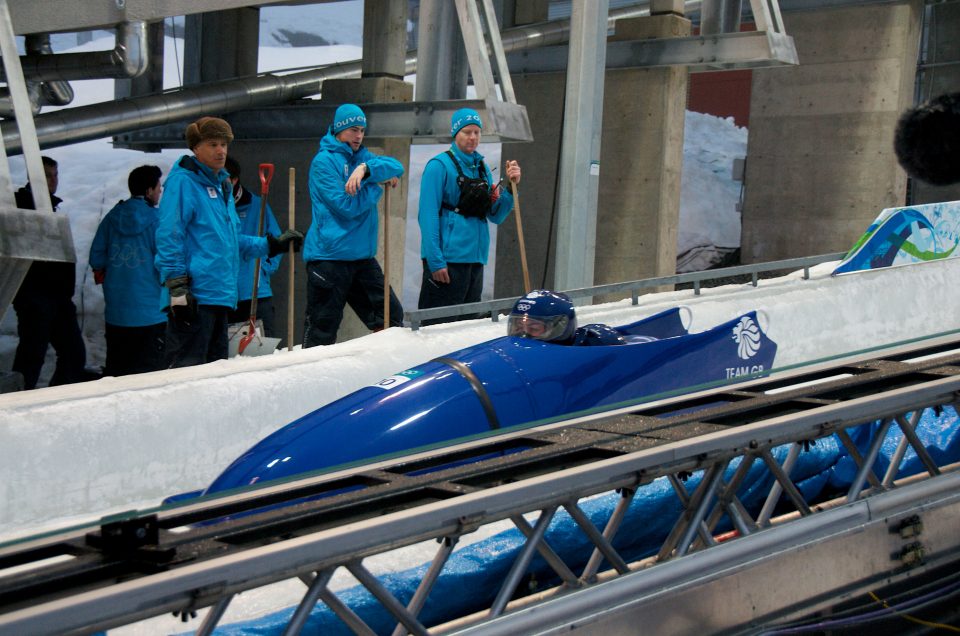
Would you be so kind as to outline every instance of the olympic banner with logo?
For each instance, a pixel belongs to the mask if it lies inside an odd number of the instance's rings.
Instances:
[[[953,258],[960,254],[957,247],[960,242],[960,201],[946,202],[884,209],[847,254],[831,275]]]

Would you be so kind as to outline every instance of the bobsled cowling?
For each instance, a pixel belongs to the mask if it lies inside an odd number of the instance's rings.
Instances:
[[[671,391],[678,391],[747,374],[763,373],[770,370],[778,347],[760,329],[754,311],[697,335],[686,333],[678,309],[672,309],[617,329],[628,343],[616,346],[568,346],[519,337],[502,337],[449,354],[390,377],[326,405],[271,434],[238,458],[206,489],[207,494],[430,445]]]

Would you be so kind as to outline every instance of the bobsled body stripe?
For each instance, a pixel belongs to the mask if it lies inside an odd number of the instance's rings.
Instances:
[[[470,368],[461,362],[455,359],[447,357],[439,357],[432,361],[448,365],[458,372],[463,378],[467,380],[480,401],[492,431],[500,428],[500,424],[493,404],[490,399],[489,395],[480,381]]]

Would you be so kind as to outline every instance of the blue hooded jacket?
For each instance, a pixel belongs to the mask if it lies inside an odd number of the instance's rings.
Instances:
[[[238,300],[238,276],[241,258],[248,259],[265,256],[269,253],[266,239],[241,234],[228,173],[221,169],[217,174],[191,156],[183,156],[172,168],[164,184],[164,191],[159,208],[159,223],[156,235],[157,252],[156,265],[162,282],[180,275],[190,276],[190,291],[199,304],[235,308]],[[161,309],[169,305],[169,291],[164,287],[161,297]]]
[[[133,197],[119,203],[107,213],[99,225],[90,249],[89,264],[95,270],[105,270],[103,289],[105,301],[105,322],[111,325],[125,327],[142,327],[166,322],[166,315],[157,308],[157,301],[162,289],[154,262],[156,251],[155,234],[158,223],[158,211],[142,197]]]
[[[402,164],[394,158],[376,155],[362,146],[355,152],[347,143],[338,141],[329,131],[321,140],[319,150],[311,162],[309,177],[309,185],[312,204],[312,221],[304,242],[303,255],[304,261],[323,260],[360,260],[375,257],[377,249],[378,225],[377,206],[383,191],[379,183],[402,175],[404,171]],[[360,163],[366,163],[370,173],[355,196],[347,194],[344,187],[351,174]]]
[[[427,163],[421,180],[418,218],[421,234],[421,257],[425,259],[430,273],[445,268],[448,262],[457,263],[487,263],[490,242],[488,221],[497,224],[502,223],[513,208],[513,198],[506,188],[501,188],[499,196],[486,219],[467,217],[442,207],[443,202],[452,207],[459,203],[460,191],[457,181],[458,173],[449,156],[445,152],[434,157]],[[467,178],[479,178],[480,162],[484,157],[476,152],[469,155],[463,152],[453,143],[450,148]],[[492,175],[488,166],[484,175],[488,184],[493,184]]]
[[[236,211],[241,223],[241,233],[247,235],[258,236],[259,215],[261,203],[261,198],[243,187],[239,199],[235,198]],[[272,297],[272,292],[270,278],[279,268],[284,254],[279,254],[273,257],[261,258],[261,264],[257,295],[258,299]],[[238,279],[239,300],[249,300],[252,296],[253,274],[255,259],[242,261]],[[271,208],[268,203],[265,208],[264,223],[264,235],[279,236],[282,232]]]

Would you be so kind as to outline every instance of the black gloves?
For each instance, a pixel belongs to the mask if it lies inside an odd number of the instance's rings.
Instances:
[[[287,251],[290,244],[294,245],[294,251],[299,251],[303,241],[304,236],[302,232],[294,229],[288,229],[279,236],[267,235],[268,249],[268,256],[272,257]]]
[[[189,286],[190,280],[188,276],[184,275],[170,278],[163,284],[169,289],[170,297],[170,301],[169,310],[176,321],[189,323],[195,319],[197,314],[197,305],[195,299],[189,291]]]

